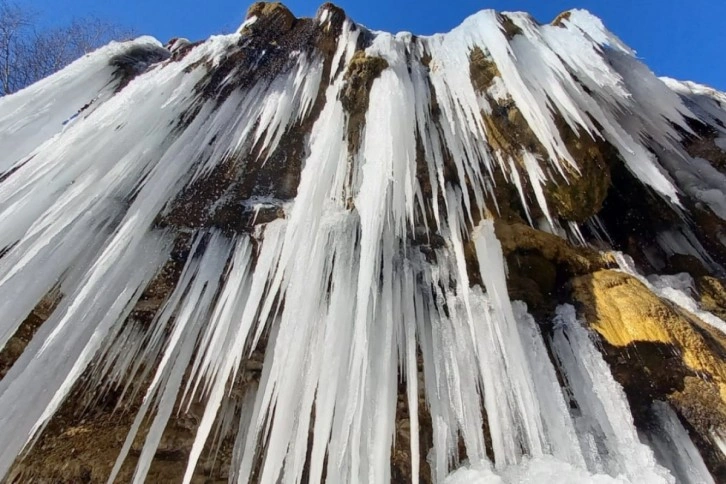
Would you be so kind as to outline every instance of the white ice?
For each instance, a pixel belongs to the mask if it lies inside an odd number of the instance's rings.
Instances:
[[[501,208],[486,206],[498,169],[515,189],[528,217],[548,232],[585,241],[576,223],[558,219],[546,201],[544,185],[564,182],[579,169],[555,124],[557,115],[578,135],[612,143],[632,175],[676,206],[683,192],[709,205],[718,215],[725,215],[724,180],[679,148],[688,115],[716,124],[719,94],[656,78],[596,17],[574,10],[562,26],[540,25],[527,15],[483,11],[449,33],[427,37],[366,31],[346,19],[336,42],[330,78],[325,78],[322,53],[292,49],[281,72],[242,88],[233,83],[257,71],[243,61],[221,81],[226,98],[208,99],[200,89],[229,51],[248,48],[253,16],[233,35],[211,37],[182,56],[153,65],[117,93],[110,58],[133,47],[164,50],[150,37],[105,47],[31,87],[0,100],[0,345],[4,346],[39,301],[54,288],[62,295],[59,305],[0,384],[0,475],[4,475],[74,388],[121,388],[128,399],[143,392],[142,406],[110,478],[115,478],[146,418],[150,421],[133,480],[144,481],[170,416],[200,402],[204,406],[183,481],[192,482],[202,452],[219,444],[220,435],[236,431],[231,479],[298,484],[307,471],[312,482],[390,482],[392,448],[397,438],[396,416],[405,406],[414,482],[427,464],[437,482],[583,482],[673,482],[637,435],[625,398],[571,307],[560,307],[553,341],[544,339],[537,321],[508,295],[506,261],[489,214]],[[324,101],[300,154],[302,170],[295,200],[278,200],[273,193],[243,200],[239,210],[284,207],[284,217],[239,235],[184,227],[193,245],[178,282],[147,330],[128,316],[168,258],[179,233],[156,224],[180,193],[233,157],[241,174],[252,163],[267,163],[288,131],[308,118],[320,93]],[[359,148],[348,152],[347,115],[341,102],[345,72],[364,35],[367,55],[383,57],[389,65],[373,83]],[[507,153],[490,146],[482,113],[492,113],[498,102],[518,108],[539,145]],[[469,76],[469,55],[477,46],[499,71],[488,93],[476,93]],[[694,253],[713,265],[693,234],[663,232],[658,238],[663,248]],[[236,401],[230,396],[252,356],[264,351],[261,378]],[[647,282],[685,307],[692,303],[683,281]],[[423,448],[420,415],[431,416],[433,448]],[[328,31],[333,17],[322,8],[315,24]],[[690,466],[698,460],[677,428],[677,444],[688,451]],[[419,239],[435,235],[442,243],[424,252]],[[269,51],[243,52],[264,63]],[[505,20],[520,31],[508,39]],[[471,271],[480,273],[482,284],[472,284]],[[62,124],[91,100],[81,116]]]

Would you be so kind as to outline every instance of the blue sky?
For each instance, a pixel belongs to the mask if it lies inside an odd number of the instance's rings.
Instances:
[[[396,32],[404,30],[422,34],[448,31],[469,15],[481,9],[492,8],[502,11],[526,10],[543,22],[551,21],[559,12],[572,8],[586,8],[602,18],[607,26],[638,52],[639,56],[658,74],[694,80],[726,91],[726,0],[479,0],[362,0],[354,1],[338,0],[338,4],[355,20],[373,29]],[[49,22],[62,22],[78,15],[93,14],[128,26],[140,33],[153,35],[163,41],[176,36],[197,40],[235,29],[242,20],[250,2],[242,0],[176,0],[172,1],[142,0],[19,0],[22,5],[31,5]],[[323,0],[290,0],[285,3],[297,16],[312,16]]]

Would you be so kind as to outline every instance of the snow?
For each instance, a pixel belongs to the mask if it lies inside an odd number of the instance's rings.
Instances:
[[[616,253],[616,259],[621,270],[635,277],[658,296],[669,301],[698,318],[705,323],[726,334],[726,322],[710,312],[701,309],[699,304],[694,298],[695,284],[691,276],[686,273],[671,275],[652,275],[646,278],[639,274],[631,258],[623,253]]]
[[[458,469],[447,477],[443,484],[537,484],[549,482],[555,482],[563,484],[630,484],[628,481],[602,474],[593,474],[551,457],[547,456],[534,459],[527,459],[520,465],[508,467],[500,473],[496,473],[489,468],[482,466],[466,467]]]
[[[680,81],[670,78],[665,77],[661,79],[669,88],[682,97],[687,105],[703,120],[722,133],[726,132],[724,125],[726,122],[726,93],[721,92],[707,86],[689,81]]]
[[[0,160],[0,174],[10,169],[14,163],[25,157],[45,142],[63,131],[65,122],[83,107],[92,102],[88,108],[83,111],[83,116],[87,116],[112,97],[117,86],[113,79],[114,67],[109,64],[109,60],[137,48],[147,47],[165,53],[159,42],[151,37],[141,37],[135,40],[121,43],[115,42],[82,57],[61,71],[26,88],[18,93],[0,98],[0,145],[2,149]]]
[[[143,483],[173,411],[186,412],[198,400],[204,407],[182,482],[191,482],[202,452],[225,432],[236,432],[231,475],[239,481],[299,483],[306,471],[311,482],[390,482],[399,386],[405,384],[414,482],[421,466],[429,465],[436,482],[668,482],[674,481],[638,437],[626,399],[571,306],[558,307],[554,336],[544,335],[528,308],[508,295],[506,261],[486,204],[498,169],[517,192],[530,221],[550,233],[586,243],[577,223],[557,219],[546,202],[545,185],[564,182],[579,169],[556,126],[555,112],[575,133],[611,142],[635,177],[677,207],[682,192],[707,204],[717,215],[726,216],[725,180],[679,147],[686,116],[720,117],[713,92],[697,102],[688,97],[696,87],[659,80],[590,13],[573,10],[564,28],[538,24],[526,14],[505,14],[522,31],[508,40],[500,13],[483,10],[446,35],[424,37],[367,32],[345,19],[331,63],[347,67],[363,35],[370,36],[366,54],[384,58],[389,65],[373,83],[359,148],[348,152],[347,114],[340,102],[346,68],[334,70],[327,80],[320,52],[292,50],[279,73],[248,85],[235,82],[256,73],[256,62],[241,63],[220,82],[225,98],[201,93],[213,70],[234,49],[250,49],[242,30],[259,19],[249,18],[236,34],[209,38],[179,59],[157,63],[117,92],[109,59],[135,47],[164,50],[150,37],[107,46],[23,91],[0,100],[0,349],[38,303],[55,286],[64,297],[0,385],[0,476],[36,437],[87,369],[89,388],[121,388],[126,396],[142,391],[145,396],[108,481],[114,481],[134,442],[143,441],[133,481]],[[283,207],[284,217],[235,235],[210,228],[183,228],[192,244],[177,284],[147,329],[128,317],[144,291],[171,255],[176,233],[157,224],[179,194],[232,158],[243,172],[251,162],[267,163],[289,130],[308,120],[319,92],[324,101],[304,144],[300,181],[293,201],[262,194],[240,202],[239,211]],[[505,152],[489,145],[482,113],[491,113],[499,100],[519,109],[538,145]],[[643,283],[717,327],[726,323],[698,310],[684,278],[658,278]],[[687,453],[680,461],[668,449],[659,452],[675,472],[700,465],[687,438],[663,409],[669,434],[659,440]],[[500,71],[488,93],[476,93],[469,77],[469,54],[477,46]],[[658,233],[662,249],[692,254],[715,266],[692,232]],[[235,402],[230,391],[252,354],[265,349],[260,380]],[[416,230],[440,235],[443,244],[425,254],[410,238]],[[433,447],[424,449],[418,410],[423,401],[432,419]],[[467,257],[474,258],[483,283],[471,284]],[[317,22],[327,28],[333,17],[323,8]],[[596,217],[588,223],[607,239],[607,231]],[[268,53],[243,51],[261,64]],[[425,197],[421,179],[427,177],[432,194]],[[91,101],[81,114],[62,124]]]
[[[243,33],[244,30],[254,24],[258,19],[258,17],[253,15],[248,18],[240,25],[236,31],[236,33]]]

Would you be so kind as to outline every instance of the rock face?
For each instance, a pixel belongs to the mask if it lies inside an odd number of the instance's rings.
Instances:
[[[238,32],[195,43],[175,38],[165,47],[150,37],[107,46],[20,93],[0,99],[0,435],[0,474],[9,482],[409,482],[499,478],[512,482],[570,477],[576,482],[613,477],[629,482],[725,482],[726,465],[726,95],[699,85],[657,78],[597,19],[583,11],[565,12],[548,25],[523,14],[479,12],[448,34],[430,37],[368,31],[331,3],[322,6],[314,18],[296,18],[282,3],[254,3]]]

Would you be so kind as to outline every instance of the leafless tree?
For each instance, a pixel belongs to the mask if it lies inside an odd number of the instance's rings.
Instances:
[[[113,40],[123,40],[132,36],[132,32],[117,25],[95,17],[76,18],[68,24],[56,27],[40,28],[37,22],[39,16],[36,12],[5,0],[0,0],[0,95],[10,94],[31,84],[57,71],[83,55]]]
[[[0,83],[1,94],[13,92],[21,85],[27,85],[27,81],[16,70],[19,60],[26,48],[27,37],[30,31],[34,16],[32,12],[23,9],[16,5],[1,1],[0,6]]]

